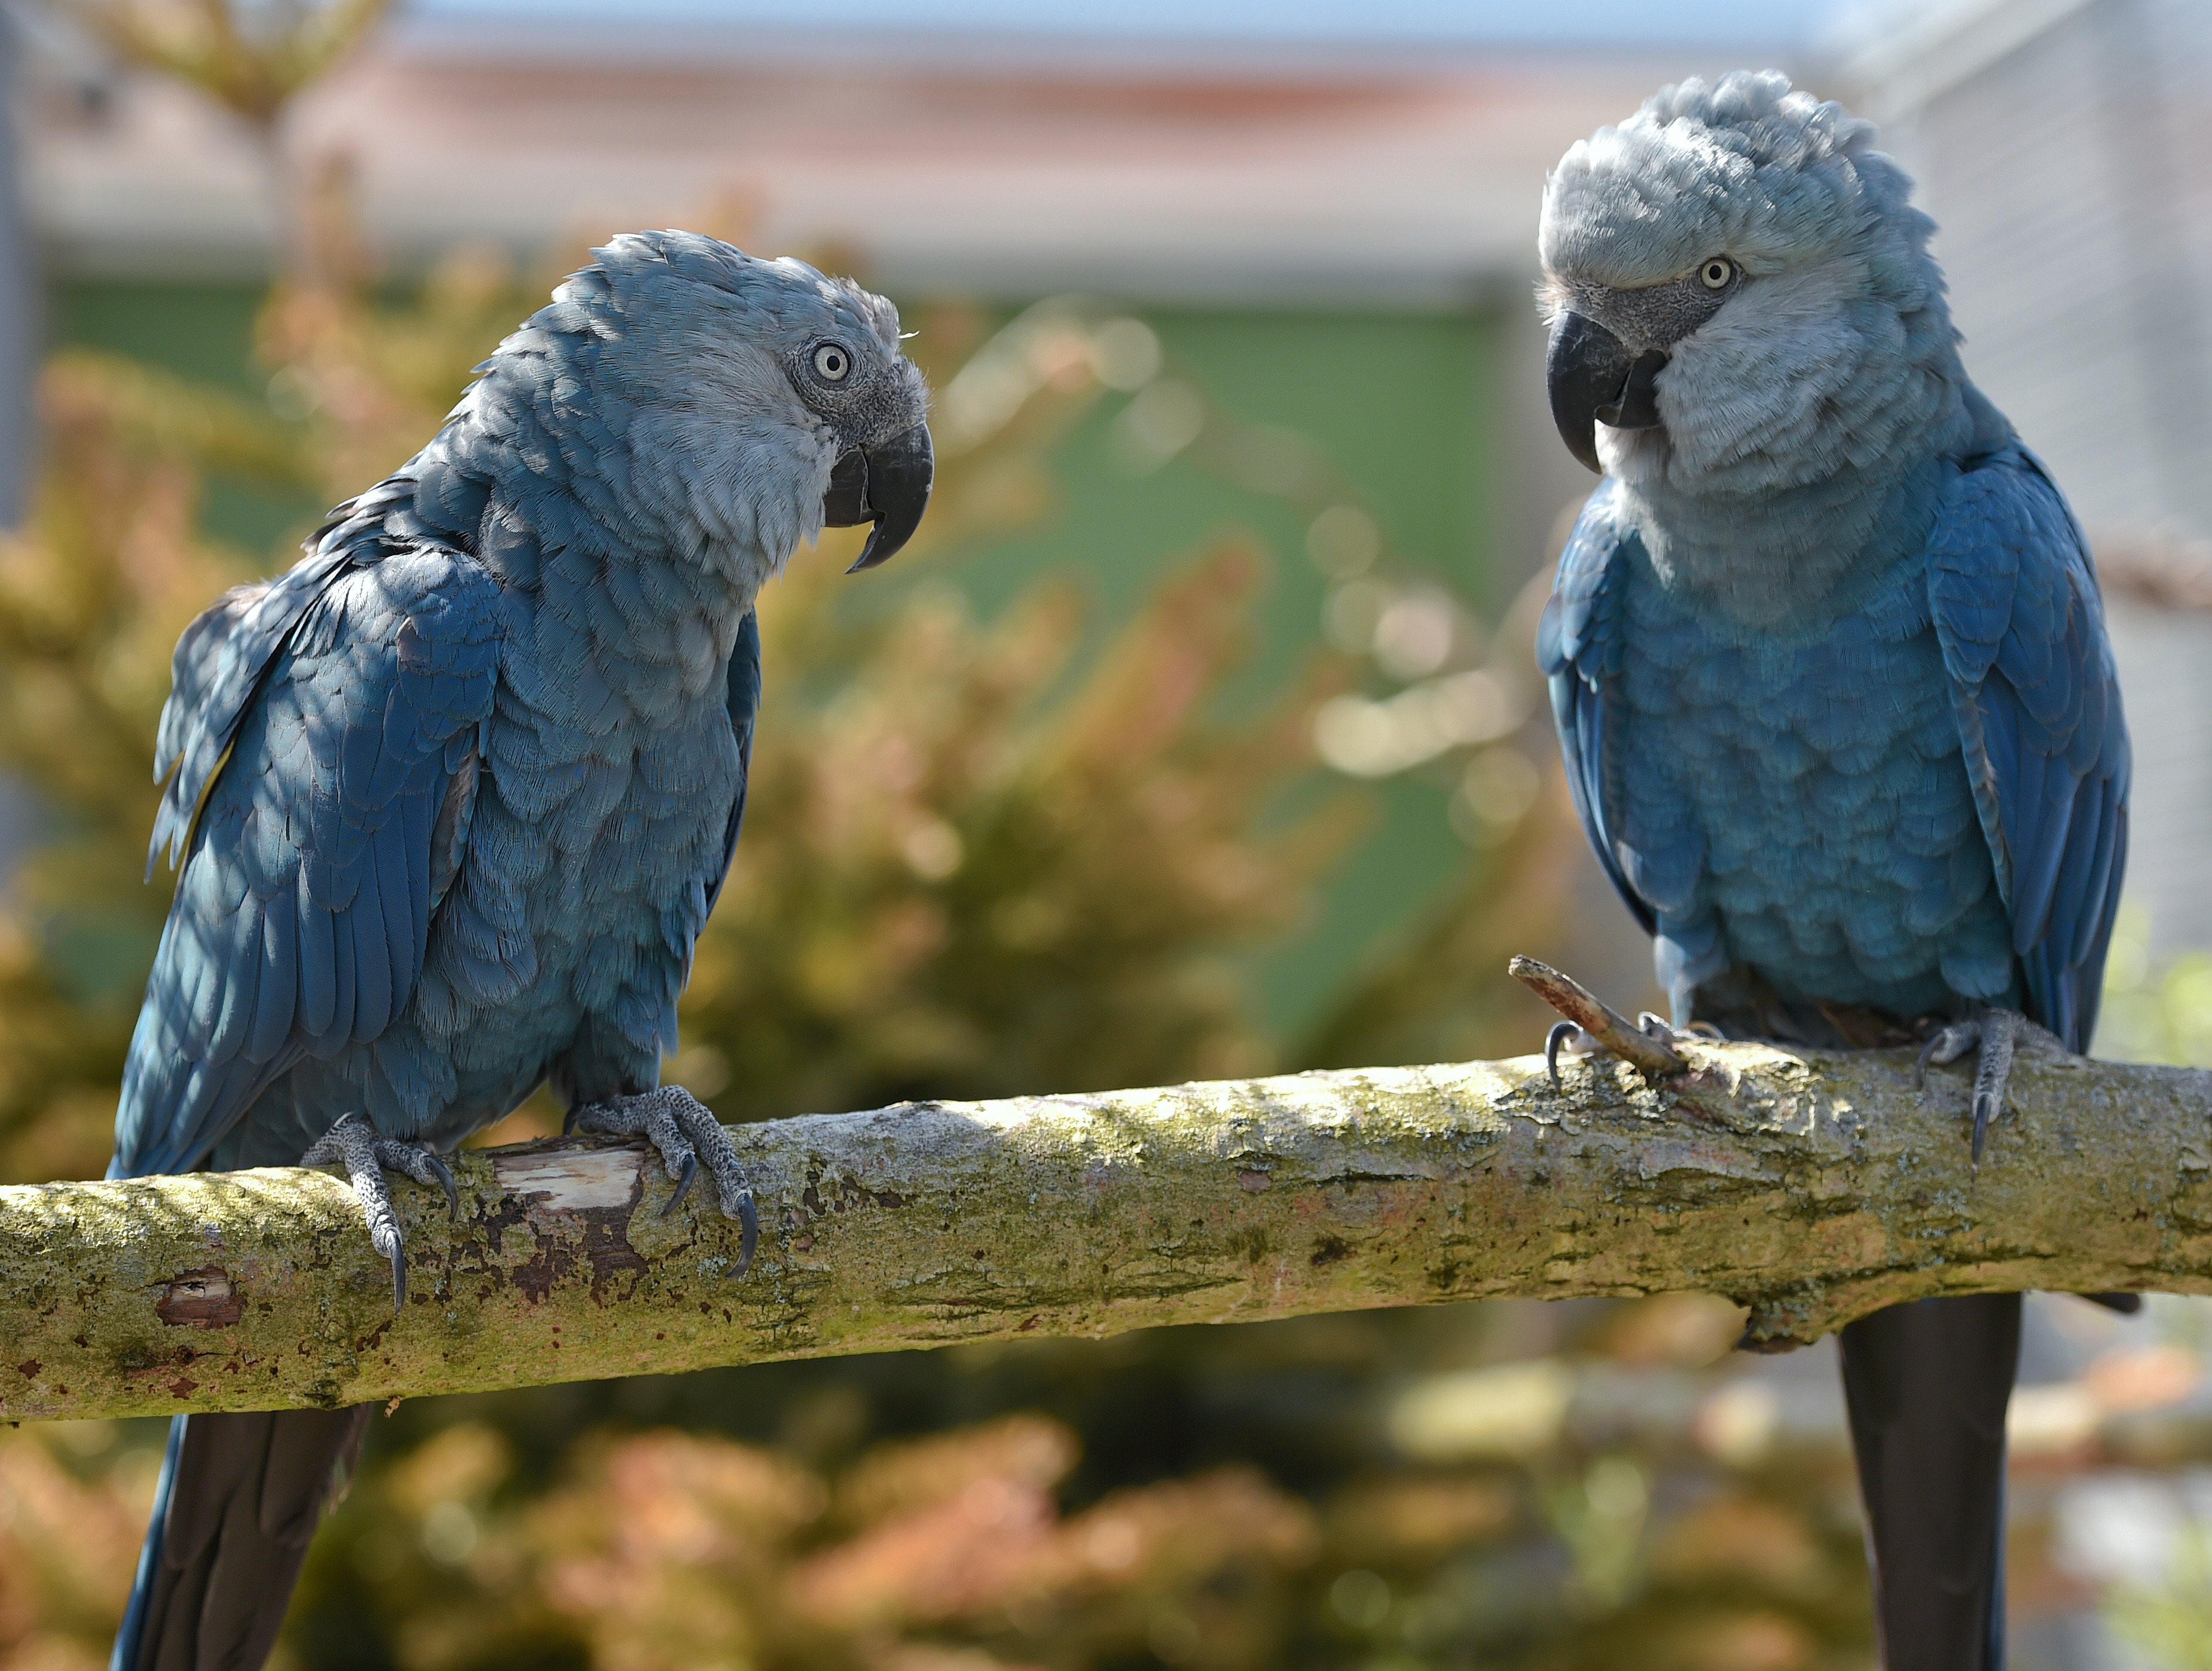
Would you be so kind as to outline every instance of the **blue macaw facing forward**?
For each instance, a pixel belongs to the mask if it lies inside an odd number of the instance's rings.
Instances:
[[[2021,1031],[2036,1024],[2077,1053],[2089,1043],[2124,863],[2130,750],[2089,551],[2058,488],[1963,372],[1925,218],[1867,125],[1766,72],[1665,88],[1630,120],[1572,147],[1547,185],[1540,236],[1553,416],[1577,456],[1606,475],[1569,539],[1538,640],[1577,813],[1607,873],[1648,933],[1675,1024],[1829,1047],[1924,1041],[1923,1065],[1979,1049],[1971,1142],[1978,1160]],[[1888,1671],[1995,1671],[2002,1663],[2003,1419],[2018,1354],[2018,1295],[1933,1300],[1879,1313],[1843,1331],[1845,1388],[1875,1557],[1879,1631]]]
[[[506,1114],[549,1078],[569,1104],[571,1128],[648,1136],[681,1188],[703,1164],[750,1259],[757,1229],[737,1151],[708,1109],[658,1079],[695,943],[723,882],[739,829],[761,674],[753,606],[760,586],[825,524],[875,524],[856,568],[882,562],[915,532],[933,473],[921,375],[903,356],[890,304],[796,261],[762,261],[698,234],[654,232],[617,238],[488,360],[437,437],[392,477],[338,510],[289,574],[231,592],[191,624],[179,644],[156,754],[168,781],[152,846],[181,859],[181,872],[127,1062],[110,1175],[343,1161],[404,1305],[404,1255],[382,1170],[453,1187],[437,1153]],[[364,1412],[312,1410],[184,1418],[176,1423],[112,1671],[254,1671],[272,1646],[307,1545]]]

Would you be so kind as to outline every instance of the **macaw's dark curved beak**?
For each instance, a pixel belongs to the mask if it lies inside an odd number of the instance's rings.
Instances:
[[[841,527],[871,521],[874,526],[863,550],[847,573],[876,567],[890,557],[911,538],[927,508],[933,479],[933,448],[927,425],[919,423],[874,447],[848,449],[836,462],[823,502],[824,525]]]
[[[1575,456],[1593,471],[1603,472],[1595,444],[1595,425],[1601,422],[1619,429],[1644,429],[1659,426],[1655,378],[1668,362],[1664,351],[1654,349],[1632,358],[1623,343],[1607,330],[1583,314],[1561,313],[1553,328],[1547,355],[1547,380],[1551,407],[1559,434]]]

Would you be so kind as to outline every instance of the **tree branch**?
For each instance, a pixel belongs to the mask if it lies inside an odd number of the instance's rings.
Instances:
[[[1687,1073],[1657,1085],[1611,1057],[1567,1063],[1556,1093],[1536,1059],[970,1103],[927,1103],[737,1127],[732,1135],[758,1181],[763,1236],[753,1271],[728,1280],[737,1237],[701,1188],[664,1220],[672,1185],[637,1145],[571,1139],[457,1156],[463,1212],[449,1223],[439,1192],[397,1181],[412,1270],[404,1316],[343,1180],[299,1169],[0,1188],[0,1271],[9,1321],[0,1358],[0,1417],[16,1419],[325,1405],[831,1354],[1467,1299],[1716,1291],[1749,1305],[1752,1344],[1804,1342],[1883,1303],[1936,1293],[2009,1289],[2212,1291],[2212,1074],[2095,1063],[2027,1048],[1978,1172],[1968,1164],[1968,1073],[1939,1071],[1915,1094],[1909,1053],[1824,1054],[1686,1042]]]

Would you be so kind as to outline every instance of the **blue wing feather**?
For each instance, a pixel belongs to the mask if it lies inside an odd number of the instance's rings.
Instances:
[[[149,879],[165,847],[173,865],[181,858],[202,799],[234,736],[241,716],[279,646],[344,563],[344,553],[324,551],[309,557],[276,581],[236,587],[193,621],[180,638],[173,658],[173,690],[157,730],[155,777],[167,781],[149,843],[147,873]]]
[[[2130,755],[2098,587],[2086,542],[2058,491],[2030,453],[2013,447],[1960,473],[1930,535],[1930,605],[1953,688],[1964,754],[2002,895],[2009,911],[2030,1013],[2075,1050],[2086,1049],[2096,1019],[2102,973],[2124,869]]]
[[[1562,554],[1557,582],[1540,622],[1537,638],[1537,664],[1547,680],[1572,800],[1584,833],[1616,890],[1648,934],[1658,932],[1653,907],[1632,885],[1610,833],[1607,816],[1608,733],[1607,693],[1620,664],[1621,570],[1633,533],[1619,530],[1611,513],[1610,496],[1602,489],[1586,506]]]
[[[380,1036],[407,1002],[424,963],[435,867],[450,875],[457,854],[433,854],[435,832],[465,842],[468,809],[451,807],[457,783],[472,792],[482,727],[490,711],[498,657],[497,586],[470,557],[440,547],[387,548],[370,533],[367,501],[353,523],[363,537],[331,538],[279,581],[230,593],[189,628],[176,653],[174,688],[161,723],[158,768],[169,776],[153,844],[183,854],[182,871],[127,1060],[111,1176],[182,1170],[198,1164],[258,1094],[306,1054],[321,1056]]]
[[[187,626],[173,655],[173,691],[158,723],[155,776],[167,782],[149,844],[148,877],[165,846],[176,864],[191,838],[201,802],[234,738],[242,718],[277,652],[338,575],[361,557],[365,542],[372,545],[382,516],[414,493],[411,484],[395,477],[339,507],[311,540],[308,556],[276,580],[235,587]]]

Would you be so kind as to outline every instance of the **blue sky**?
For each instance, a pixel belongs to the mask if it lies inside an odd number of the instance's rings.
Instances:
[[[1370,43],[1428,41],[1470,45],[1814,44],[1845,21],[1883,0],[415,0],[409,9],[422,18],[528,18],[586,23],[647,19],[676,25],[728,24],[808,30],[883,29],[928,33],[981,31],[1130,39],[1243,39],[1273,43]]]

